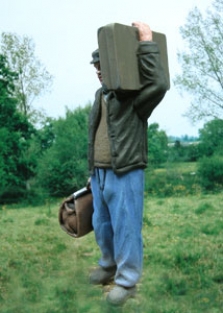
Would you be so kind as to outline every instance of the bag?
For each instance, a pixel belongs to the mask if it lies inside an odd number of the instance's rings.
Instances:
[[[66,233],[75,238],[81,237],[93,230],[92,222],[93,206],[93,199],[92,194],[90,189],[84,187],[73,194],[64,201],[61,205],[59,209],[59,222],[61,227]]]

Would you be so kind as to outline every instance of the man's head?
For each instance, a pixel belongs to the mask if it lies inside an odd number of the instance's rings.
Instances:
[[[92,62],[91,60],[90,64],[94,64],[100,62],[99,53],[99,49],[96,49],[96,50],[92,52]]]
[[[102,83],[101,67],[100,66],[99,50],[100,49],[95,49],[97,50],[93,51],[92,56],[92,62],[91,60],[90,64],[93,64],[96,69],[96,73],[101,83]]]

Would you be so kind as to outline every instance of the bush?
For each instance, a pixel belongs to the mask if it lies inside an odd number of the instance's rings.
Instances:
[[[86,185],[88,176],[87,153],[87,142],[88,118],[90,107],[82,108],[78,108],[73,111],[67,110],[65,118],[60,118],[53,123],[55,138],[50,148],[45,151],[38,163],[37,170],[37,178],[36,176],[37,185],[44,189],[47,194],[52,197],[60,197],[67,196],[70,194]]]
[[[174,163],[174,165],[167,164],[167,168],[159,169],[150,169],[152,168],[146,170],[145,189],[148,193],[152,195],[164,197],[169,196],[174,196],[172,195],[179,196],[200,193],[201,189],[198,182],[198,177],[197,173],[191,170],[187,163],[184,164],[183,168],[178,164]]]
[[[210,157],[205,157],[200,160],[198,164],[198,171],[200,178],[200,183],[202,187],[206,190],[215,191],[222,188],[223,184],[223,156],[218,155],[214,155]]]

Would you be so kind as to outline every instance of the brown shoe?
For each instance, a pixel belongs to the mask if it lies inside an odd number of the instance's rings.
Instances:
[[[91,284],[92,284],[96,285],[101,284],[103,285],[109,282],[114,278],[116,271],[116,266],[115,266],[107,268],[99,267],[92,271],[89,278]]]
[[[122,305],[130,298],[135,296],[136,292],[136,287],[134,286],[129,288],[117,285],[108,293],[106,300],[111,304],[117,306]]]

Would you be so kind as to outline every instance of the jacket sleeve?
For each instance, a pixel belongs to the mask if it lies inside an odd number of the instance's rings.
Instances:
[[[138,56],[140,76],[142,87],[136,97],[134,101],[134,106],[138,114],[141,119],[148,119],[155,107],[160,103],[164,96],[168,88],[166,76],[161,64],[160,59],[160,55],[158,45],[154,42],[145,41],[139,43]]]

